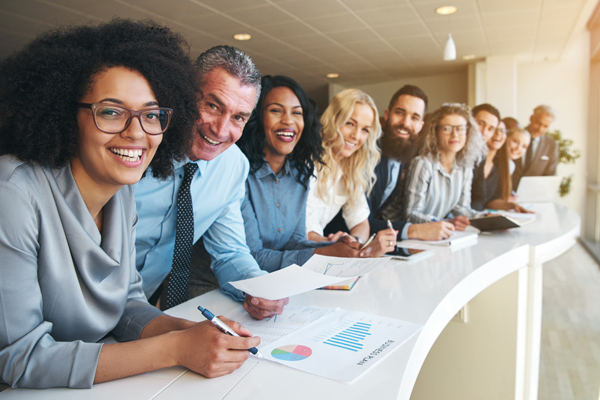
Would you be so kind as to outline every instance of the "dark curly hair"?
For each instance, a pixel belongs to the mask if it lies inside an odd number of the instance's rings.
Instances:
[[[168,107],[174,110],[171,123],[150,165],[155,177],[164,178],[173,173],[173,159],[182,159],[192,140],[192,128],[199,115],[196,103],[197,79],[195,69],[188,56],[189,48],[183,37],[152,21],[137,21],[114,19],[109,22],[95,26],[66,27],[47,32],[0,64],[0,154],[12,154],[25,161],[32,161],[55,168],[64,166],[77,156],[78,143],[77,102],[92,88],[96,74],[112,67],[123,67],[139,73],[146,79],[161,107]]]
[[[267,93],[275,87],[287,87],[295,94],[299,101],[303,111],[304,127],[300,138],[293,151],[288,157],[294,164],[298,170],[296,180],[304,186],[308,188],[308,182],[314,171],[316,163],[323,163],[322,158],[323,151],[321,126],[317,114],[316,105],[310,100],[304,90],[294,79],[280,75],[273,76],[267,75],[261,78],[262,91],[257,104],[246,126],[240,139],[237,143],[249,160],[251,167],[251,172],[255,172],[266,162],[263,151],[266,144],[266,139],[263,121],[263,103]]]

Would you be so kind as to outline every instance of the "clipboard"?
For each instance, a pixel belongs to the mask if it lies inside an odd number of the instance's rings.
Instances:
[[[470,219],[471,226],[476,228],[483,232],[486,231],[502,230],[520,227],[522,226],[520,222],[514,219],[504,215],[500,214],[496,214],[494,215],[477,218]]]

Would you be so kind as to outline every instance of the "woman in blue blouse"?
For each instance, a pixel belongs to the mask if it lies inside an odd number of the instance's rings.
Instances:
[[[293,264],[302,265],[314,254],[357,257],[358,252],[345,243],[323,244],[307,240],[305,236],[305,213],[309,179],[314,172],[315,162],[320,163],[322,154],[320,125],[317,118],[315,109],[303,89],[291,78],[284,76],[264,76],[262,80],[262,89],[260,98],[238,144],[250,161],[251,169],[246,184],[246,196],[242,209],[248,246],[261,268],[270,272]]]
[[[195,71],[187,55],[185,40],[165,27],[153,24],[119,20],[97,26],[76,27],[49,32],[0,64],[0,244],[0,382],[14,387],[43,388],[61,386],[86,389],[97,383],[179,364],[210,377],[233,372],[248,356],[247,348],[258,345],[258,338],[235,338],[219,332],[213,325],[166,316],[146,301],[135,265],[135,230],[137,219],[132,185],[151,167],[155,177],[164,178],[173,172],[173,158],[182,157],[197,118]],[[109,334],[121,343],[97,343]],[[236,324],[231,325],[243,336],[251,334]]]

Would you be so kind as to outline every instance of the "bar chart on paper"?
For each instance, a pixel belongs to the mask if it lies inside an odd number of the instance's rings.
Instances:
[[[334,328],[343,328],[338,332],[334,333],[329,337],[323,341],[324,344],[336,347],[355,352],[363,349],[365,338],[371,335],[369,331],[371,328],[371,324],[360,322],[356,322],[348,326],[352,321],[345,321]]]
[[[317,375],[333,379],[349,382],[361,375],[413,335],[421,329],[422,325],[404,321],[358,312],[337,309],[318,320],[288,335],[260,348],[266,359]]]

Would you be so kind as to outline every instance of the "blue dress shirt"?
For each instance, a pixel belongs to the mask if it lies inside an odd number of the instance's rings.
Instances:
[[[288,266],[292,264],[303,265],[313,254],[314,248],[332,244],[326,242],[322,244],[313,241],[307,240],[305,236],[305,217],[308,189],[296,180],[297,170],[290,162],[286,161],[280,172],[276,175],[267,163],[255,172],[249,175],[246,182],[246,195],[242,208],[248,247],[262,269],[271,272]]]
[[[211,267],[223,291],[241,302],[245,298],[242,292],[234,288],[227,282],[258,276],[267,273],[261,270],[249,251],[246,241],[241,207],[245,192],[245,182],[249,168],[248,161],[238,147],[234,145],[211,161],[197,160],[198,169],[191,183],[194,219],[194,244],[202,235],[207,252],[211,255],[212,262]],[[187,160],[176,164],[174,177],[164,180],[154,179],[149,171],[145,177],[135,185],[135,197],[139,218],[136,242],[136,266],[142,276],[144,291],[149,298],[171,271],[175,241],[177,208],[177,194],[183,179],[183,167]]]

